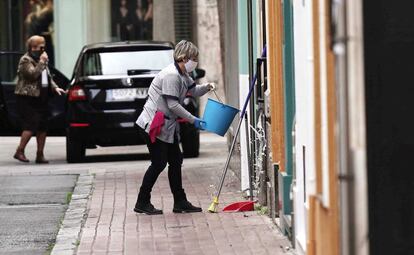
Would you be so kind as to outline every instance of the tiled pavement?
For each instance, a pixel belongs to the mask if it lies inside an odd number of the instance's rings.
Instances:
[[[280,233],[267,216],[259,215],[255,212],[211,214],[207,212],[191,214],[172,214],[172,195],[170,194],[166,172],[162,173],[154,189],[152,202],[159,208],[164,209],[164,215],[152,216],[135,214],[132,210],[135,202],[139,185],[148,164],[148,160],[118,161],[110,157],[115,153],[146,153],[146,148],[129,147],[103,148],[87,152],[92,158],[95,154],[101,156],[93,158],[90,163],[67,165],[65,159],[64,148],[64,138],[58,137],[48,138],[46,151],[51,163],[47,165],[25,164],[12,160],[12,154],[18,141],[18,137],[1,137],[0,150],[8,153],[0,154],[0,175],[33,175],[68,174],[95,175],[93,192],[88,202],[88,216],[81,232],[80,244],[77,240],[78,232],[71,232],[67,235],[58,236],[53,255],[73,254],[72,246],[79,254],[224,254],[286,254],[283,249],[291,245]],[[190,201],[206,210],[211,203],[211,195],[215,189],[211,185],[217,184],[227,156],[226,138],[204,132],[200,135],[201,143],[200,158],[184,159],[183,172],[183,183]],[[239,181],[229,170],[221,196],[219,208],[241,200]],[[73,230],[76,223],[66,215],[60,232],[68,234],[68,230]],[[32,142],[28,149],[28,156],[33,158],[36,144]],[[84,206],[74,205],[74,209],[82,219]],[[101,159],[108,156],[108,160]]]
[[[214,214],[207,212],[213,190],[212,184],[215,184],[222,169],[222,164],[200,164],[199,168],[183,166],[183,184],[190,202],[203,208],[203,213],[181,214],[172,213],[173,200],[170,192],[166,170],[161,174],[152,193],[152,201],[155,206],[163,209],[164,215],[149,216],[132,212],[145,168],[138,171],[117,171],[97,174],[94,183],[94,190],[88,205],[89,213],[81,234],[81,239],[77,254],[172,254],[288,254],[283,250],[290,245],[287,239],[280,233],[267,216],[260,215],[256,212],[230,213],[220,212]],[[239,181],[233,175],[229,174],[222,191],[219,208],[234,202],[242,200],[238,185]]]

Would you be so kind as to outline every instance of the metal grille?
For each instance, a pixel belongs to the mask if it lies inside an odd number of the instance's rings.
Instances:
[[[193,32],[192,30],[193,28],[192,23],[193,25],[192,12],[193,9],[192,4],[193,0],[174,0],[174,12],[175,30],[175,34],[176,42],[178,42],[183,39],[192,41],[193,39]]]

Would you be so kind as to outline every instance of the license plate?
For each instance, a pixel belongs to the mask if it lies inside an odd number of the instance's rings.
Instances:
[[[107,97],[108,101],[132,101],[136,99],[144,99],[147,97],[148,93],[148,88],[128,88],[124,89],[113,89],[109,91],[109,97]]]

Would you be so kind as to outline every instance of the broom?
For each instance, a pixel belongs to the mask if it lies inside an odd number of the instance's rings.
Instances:
[[[257,79],[257,69],[256,72],[252,80],[250,85],[249,92],[246,99],[242,110],[237,128],[231,146],[221,177],[220,182],[214,196],[213,195],[213,200],[209,208],[208,209],[209,212],[213,213],[217,212],[217,207],[219,203],[219,198],[223,185],[230,161],[234,148],[240,129],[243,119],[246,113],[247,106],[249,101]],[[266,45],[263,49],[261,56],[263,59],[266,55]],[[252,193],[252,190],[250,190],[250,193]]]

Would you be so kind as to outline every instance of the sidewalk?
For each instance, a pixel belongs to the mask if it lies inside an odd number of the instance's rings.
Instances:
[[[88,204],[88,216],[82,231],[77,254],[108,254],[112,255],[123,254],[277,254],[293,254],[283,251],[283,248],[291,246],[288,240],[282,235],[271,221],[268,216],[260,215],[256,212],[230,213],[221,212],[213,214],[206,211],[211,202],[211,195],[221,173],[226,155],[222,155],[215,160],[205,161],[196,161],[184,158],[183,173],[183,184],[190,202],[203,208],[203,213],[181,214],[172,213],[173,201],[168,182],[167,170],[161,174],[152,193],[152,202],[156,208],[163,208],[164,215],[150,216],[133,212],[139,187],[146,169],[141,166],[134,171],[107,171],[103,173],[97,173],[94,182],[94,189]],[[220,198],[219,211],[226,205],[242,200],[239,190],[239,181],[229,170]],[[221,144],[224,150],[226,145]]]

